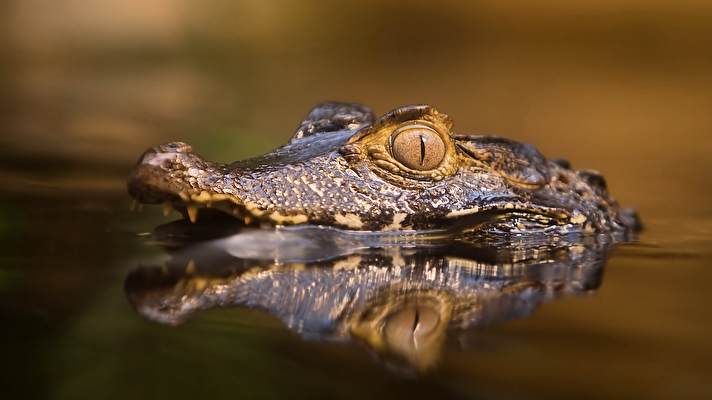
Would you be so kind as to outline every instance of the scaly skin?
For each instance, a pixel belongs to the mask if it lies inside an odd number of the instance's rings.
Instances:
[[[427,105],[404,106],[375,119],[369,109],[361,105],[342,103],[324,103],[314,108],[299,127],[289,143],[263,156],[227,164],[208,161],[193,152],[188,144],[176,142],[156,147],[144,153],[128,180],[129,193],[138,202],[152,204],[166,203],[195,220],[199,209],[214,208],[249,223],[280,225],[308,224],[331,226],[349,230],[390,231],[412,231],[440,229],[490,230],[515,233],[552,229],[561,232],[617,232],[639,229],[639,222],[634,212],[620,208],[607,192],[604,178],[594,171],[569,169],[567,163],[546,160],[534,147],[501,138],[454,134],[450,118]],[[444,156],[438,164],[427,170],[410,169],[394,157],[393,132],[413,126],[425,126],[443,141]]]

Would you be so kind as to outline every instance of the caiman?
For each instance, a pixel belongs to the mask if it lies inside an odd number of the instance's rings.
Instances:
[[[422,231],[450,229],[512,233],[541,232],[619,232],[635,230],[641,226],[635,212],[621,208],[609,194],[603,176],[594,170],[574,170],[565,160],[548,160],[533,146],[494,136],[455,134],[451,118],[428,105],[411,105],[398,108],[377,118],[368,107],[358,104],[329,102],[316,106],[297,128],[289,143],[261,156],[227,164],[209,161],[196,154],[188,144],[176,141],[153,148],[143,154],[128,179],[128,192],[138,203],[161,204],[174,208],[193,221],[208,208],[221,211],[248,224],[275,226],[290,225],[317,225],[357,231]]]

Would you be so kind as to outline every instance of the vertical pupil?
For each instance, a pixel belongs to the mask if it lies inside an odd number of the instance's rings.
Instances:
[[[413,324],[411,328],[411,331],[414,332],[417,330],[420,320],[419,310],[417,306],[416,306]]]
[[[425,157],[425,138],[423,134],[419,135],[420,145],[420,164],[423,165]]]

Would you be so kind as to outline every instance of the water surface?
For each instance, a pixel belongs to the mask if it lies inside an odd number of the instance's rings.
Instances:
[[[465,332],[449,330],[435,366],[422,371],[389,361],[362,341],[309,334],[288,328],[283,315],[243,307],[218,307],[196,314],[179,326],[152,321],[134,310],[124,287],[127,276],[138,269],[166,264],[166,250],[147,236],[164,219],[156,208],[130,214],[125,198],[112,190],[68,193],[64,197],[40,190],[7,193],[3,198],[2,314],[6,349],[5,389],[34,397],[57,398],[87,397],[122,398],[152,393],[182,397],[230,394],[249,398],[326,396],[345,398],[380,396],[522,397],[526,398],[577,397],[597,398],[626,397],[668,398],[672,396],[704,397],[711,392],[708,383],[712,325],[707,315],[711,225],[709,220],[649,220],[638,242],[616,247],[594,283],[571,295],[561,296],[521,312],[469,327]],[[212,275],[227,274],[220,261],[214,261]],[[211,263],[197,260],[198,269],[210,269]]]

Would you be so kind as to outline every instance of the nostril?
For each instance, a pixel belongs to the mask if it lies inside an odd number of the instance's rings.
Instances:
[[[149,165],[159,167],[164,166],[166,161],[171,161],[175,160],[176,154],[174,153],[168,153],[156,152],[154,148],[145,152],[140,158],[137,165]]]
[[[138,164],[141,165],[164,166],[166,161],[173,161],[176,159],[176,155],[180,153],[188,153],[192,152],[192,147],[186,143],[180,142],[173,142],[171,143],[165,144],[146,151],[139,159]]]

